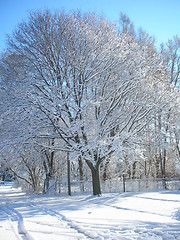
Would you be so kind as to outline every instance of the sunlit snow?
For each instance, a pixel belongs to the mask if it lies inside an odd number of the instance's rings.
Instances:
[[[112,240],[145,239],[163,240],[180,239],[180,191],[169,191],[142,193],[109,193],[99,197],[92,196],[87,194],[82,194],[74,195],[70,197],[66,195],[28,195],[24,193],[19,189],[12,188],[10,184],[0,185],[0,240],[13,240],[17,239],[32,240],[48,240],[93,239],[103,240],[108,239]]]

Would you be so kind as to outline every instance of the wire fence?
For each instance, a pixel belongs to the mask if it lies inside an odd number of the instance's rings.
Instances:
[[[162,178],[152,179],[148,178],[144,179],[134,179],[120,178],[118,179],[109,179],[105,181],[101,181],[101,189],[102,193],[117,192],[140,192],[151,191],[170,190],[180,190],[180,178],[168,178],[164,179]],[[88,192],[92,192],[92,182],[90,181],[72,181],[71,184],[71,193]],[[68,193],[68,186],[67,182],[59,180],[51,180],[50,183],[49,188],[46,192],[52,191],[56,193],[57,194],[64,193]]]
[[[180,179],[176,178],[170,179],[171,178],[165,179],[161,178],[155,179],[147,179],[149,178],[143,179],[128,179],[124,178],[120,180],[110,180],[106,182],[104,182],[103,181],[102,188],[104,191],[105,192],[137,192],[152,191],[163,190],[167,189],[168,190],[180,190]]]

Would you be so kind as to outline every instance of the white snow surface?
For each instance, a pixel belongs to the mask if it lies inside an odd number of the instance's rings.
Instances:
[[[167,191],[139,193],[112,193],[104,194],[100,197],[87,194],[77,194],[72,196],[62,195],[29,195],[21,191],[20,188],[14,188],[9,184],[0,185],[0,240],[13,240],[17,239],[30,240],[65,240],[88,239],[95,239],[102,240],[106,239],[123,240],[139,239],[156,240],[163,240],[180,239],[180,191]]]

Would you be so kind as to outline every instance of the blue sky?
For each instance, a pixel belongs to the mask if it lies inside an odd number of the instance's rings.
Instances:
[[[62,8],[66,11],[72,10],[79,9],[83,11],[94,11],[100,14],[103,14],[111,20],[118,20],[120,11],[127,14],[134,23],[136,28],[141,27],[157,39],[157,43],[163,42],[167,42],[167,40],[172,38],[176,34],[180,36],[180,0],[0,0],[0,52],[6,47],[5,43],[6,37],[6,33],[11,34],[11,33],[22,19],[26,20],[28,15],[28,11],[32,10],[48,8],[53,9],[62,9]]]

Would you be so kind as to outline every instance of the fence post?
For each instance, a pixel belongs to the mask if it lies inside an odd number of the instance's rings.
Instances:
[[[70,167],[69,153],[68,151],[67,154],[67,173],[68,177],[67,175],[68,179],[68,195],[71,196],[71,185],[70,172],[71,172]]]
[[[123,178],[123,192],[126,192],[125,183],[125,179],[124,172],[122,176]]]

